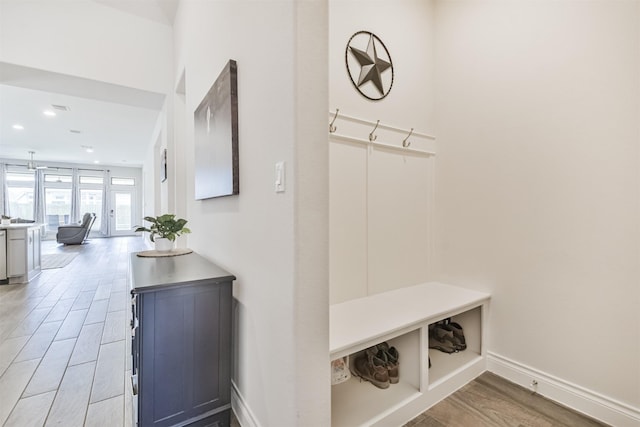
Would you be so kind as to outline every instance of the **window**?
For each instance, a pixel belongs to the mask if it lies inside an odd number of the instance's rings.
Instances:
[[[7,175],[7,180],[8,184],[22,182],[33,184],[35,182],[35,178],[33,173],[32,172],[20,173],[12,172],[8,172]]]
[[[6,180],[8,192],[7,196],[8,208],[7,215],[11,217],[32,220],[34,219],[34,195],[35,177],[33,172],[8,172],[6,175]]]
[[[96,218],[92,228],[93,233],[101,230],[103,211],[103,195],[104,191],[103,184],[104,180],[102,175],[92,174],[88,171],[82,171],[83,174],[79,176],[79,188],[80,200],[79,213],[82,215],[87,212],[96,213]]]
[[[95,213],[96,217],[92,230],[100,230],[101,226],[102,208],[103,190],[93,189],[80,189],[80,213],[83,214],[87,212]]]
[[[137,217],[136,190],[139,176],[124,170],[117,172],[115,177],[109,176],[109,171],[99,169],[67,167],[52,167],[42,170],[33,171],[20,164],[7,164],[5,171],[0,171],[0,186],[6,189],[0,196],[0,212],[13,218],[42,222],[44,226],[43,238],[54,238],[60,225],[75,223],[81,219],[86,212],[95,213],[96,217],[91,231],[94,236],[100,235],[102,227],[108,225],[108,236],[131,234]],[[36,214],[37,207],[43,211]]]
[[[111,180],[111,185],[133,186],[135,185],[135,179],[133,178],[122,178],[112,177]]]
[[[115,225],[115,231],[129,231],[134,227],[131,221],[132,215],[132,194],[129,192],[116,192],[114,195]]]
[[[73,178],[71,169],[61,168],[54,171],[46,171],[44,174],[44,200],[45,210],[44,215],[47,233],[56,233],[59,226],[73,222],[71,216],[72,194]]]
[[[58,226],[61,225],[68,224],[70,220],[71,210],[71,188],[45,188],[45,215],[48,231],[57,231]]]
[[[85,176],[81,175],[79,179],[80,179],[80,184],[93,184],[102,186],[103,182],[103,178],[100,176]]]
[[[54,174],[45,174],[44,179],[45,183],[71,183],[72,181],[72,176],[70,175]]]

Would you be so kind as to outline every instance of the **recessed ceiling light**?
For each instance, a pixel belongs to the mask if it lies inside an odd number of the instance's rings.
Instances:
[[[98,164],[101,162],[98,160],[94,160],[94,164]]]
[[[92,153],[95,151],[91,148],[87,148],[86,151],[88,153]]]
[[[54,111],[50,110],[45,110],[44,109],[43,114],[50,117],[56,116],[56,113]]]
[[[15,124],[11,127],[14,127],[12,128],[18,130],[22,130],[25,128],[21,125],[19,124]]]

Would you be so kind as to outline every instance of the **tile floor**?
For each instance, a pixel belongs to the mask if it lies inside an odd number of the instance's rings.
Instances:
[[[40,276],[28,284],[18,285],[0,285],[0,425],[21,427],[61,425],[66,427],[81,426],[132,426],[130,387],[126,387],[130,373],[130,341],[127,333],[130,314],[127,280],[129,253],[146,249],[141,237],[121,237],[109,239],[92,239],[82,246],[62,246],[53,241],[43,242],[42,254],[74,252],[78,254],[72,262],[63,268],[43,270]]]

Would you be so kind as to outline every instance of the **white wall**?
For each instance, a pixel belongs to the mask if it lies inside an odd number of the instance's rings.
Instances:
[[[190,247],[235,274],[235,338],[233,380],[239,396],[239,417],[243,425],[285,426],[330,424],[328,338],[327,181],[326,111],[327,107],[326,40],[326,5],[324,1],[225,1],[207,2],[181,1],[175,24],[176,70],[184,69],[186,78],[184,104],[175,109],[186,113],[185,134],[176,138],[176,149],[184,152],[184,165],[175,165],[186,171],[187,196],[187,216],[192,233],[187,241]],[[237,60],[238,75],[240,195],[236,196],[194,201],[194,169],[193,112],[229,59]],[[286,192],[275,194],[274,189],[274,164],[279,161],[286,162]]]
[[[160,172],[162,150],[167,147],[174,138],[168,138],[169,133],[167,127],[170,120],[168,112],[169,105],[172,97],[168,96],[159,115],[152,135],[148,144],[143,165],[143,192],[142,197],[143,201],[142,216],[155,216],[167,213],[175,213],[169,202],[169,186],[172,179],[161,182],[161,170]],[[180,237],[177,243],[183,243],[187,237]],[[167,176],[171,179],[171,174]]]
[[[172,41],[172,27],[134,16],[90,0],[59,1],[26,0],[1,0],[0,5],[0,61],[85,78],[166,94],[170,88],[172,69],[171,45]]]
[[[435,105],[433,79],[434,66],[433,53],[434,34],[433,19],[433,0],[403,0],[391,2],[383,0],[373,0],[364,2],[360,0],[330,0],[329,62],[330,80],[330,93],[329,104],[332,111],[338,108],[345,114],[385,123],[409,130],[412,127],[423,132],[430,133],[434,132],[434,109]],[[395,68],[395,77],[392,89],[387,97],[379,101],[370,101],[357,93],[350,80],[345,64],[345,51],[347,43],[353,34],[362,30],[369,31],[377,35],[383,41],[389,52]]]
[[[330,144],[330,263],[331,304],[428,281],[430,277],[430,254],[433,231],[430,227],[432,200],[430,190],[432,186],[433,159],[422,155],[405,154],[331,139]],[[386,133],[377,129],[378,141],[398,146],[413,127],[416,132],[433,133],[434,125],[433,48],[434,38],[433,1],[404,0],[400,2],[336,0],[330,3],[330,107],[333,112],[337,107],[342,114],[405,129],[406,133]],[[371,31],[383,41],[392,59],[395,75],[391,91],[383,100],[372,101],[359,94],[353,86],[345,65],[345,49],[352,35],[361,30]],[[338,119],[336,133],[366,140],[373,127],[355,127]],[[420,148],[416,137],[412,137],[415,148]]]
[[[437,191],[440,267],[440,280],[492,292],[489,350],[622,403],[640,407],[640,108],[640,1],[438,1],[437,6],[436,68],[438,157]]]

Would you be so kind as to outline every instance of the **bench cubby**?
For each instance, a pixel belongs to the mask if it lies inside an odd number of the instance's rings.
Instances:
[[[395,426],[404,424],[486,370],[485,327],[488,314],[490,295],[486,293],[436,282],[430,282],[347,301],[330,307],[330,343],[331,361],[348,355],[351,365],[359,353],[372,346],[385,341],[398,349],[400,356],[400,381],[386,389],[380,389],[354,375],[346,382],[332,386],[332,426]],[[468,349],[457,353],[449,354],[429,348],[429,325],[449,317],[463,327]],[[429,369],[429,356],[433,365]]]

